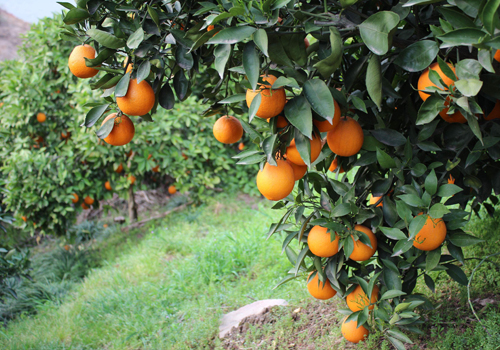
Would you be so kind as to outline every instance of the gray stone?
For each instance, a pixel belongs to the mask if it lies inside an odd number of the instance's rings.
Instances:
[[[266,300],[260,300],[242,307],[223,316],[219,329],[219,338],[223,338],[230,332],[233,327],[238,327],[241,321],[245,318],[251,316],[259,315],[263,313],[266,309],[275,306],[284,306],[288,305],[287,301],[283,299],[268,299]]]

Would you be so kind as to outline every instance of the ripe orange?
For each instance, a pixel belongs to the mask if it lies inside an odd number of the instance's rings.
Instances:
[[[188,156],[184,153],[182,153],[181,155],[186,161],[188,158]]]
[[[363,326],[357,327],[357,322],[355,321],[354,320],[346,323],[347,317],[346,317],[343,322],[341,328],[342,335],[343,335],[345,339],[353,343],[358,343],[363,340],[364,340],[365,336],[368,336],[369,332],[370,331]]]
[[[27,220],[26,216],[22,216],[21,219],[25,222],[27,222]]]
[[[209,25],[207,28],[207,32],[212,30],[216,27],[213,25]]]
[[[245,146],[243,142],[241,142],[238,144],[238,148],[241,152],[245,147]]]
[[[40,123],[42,123],[46,121],[46,115],[43,113],[38,113],[36,119],[37,117],[37,121]]]
[[[298,151],[295,143],[295,139],[293,139],[290,144],[286,151],[286,156],[289,161],[297,165],[304,166],[306,165],[300,155]],[[311,150],[311,163],[315,161],[319,156],[321,152],[322,145],[321,140],[317,135],[313,135],[313,139],[310,140]]]
[[[177,192],[176,187],[174,185],[170,185],[168,188],[168,190],[169,194],[173,195],[174,194]]]
[[[67,251],[69,251],[70,247],[69,245],[64,245],[64,249]]]
[[[135,183],[136,179],[136,177],[132,175],[129,175],[127,179],[128,179],[128,180],[131,184],[132,185]]]
[[[103,227],[106,228],[108,227],[108,224],[103,224]]]
[[[101,125],[110,119],[114,118],[114,125],[112,130],[108,136],[103,140],[107,143],[114,146],[121,146],[126,144],[130,142],[133,138],[135,134],[135,128],[133,123],[128,116],[124,115],[117,117],[117,113],[112,113],[106,117],[103,121]]]
[[[94,48],[87,44],[77,46],[73,49],[69,57],[68,65],[70,70],[76,77],[81,78],[90,78],[96,75],[99,71],[96,69],[86,66],[84,58],[94,59],[96,56],[96,52]]]
[[[226,115],[219,118],[215,123],[213,127],[213,133],[216,139],[220,142],[226,144],[231,144],[239,141],[243,135],[243,128],[240,121],[233,116]]]
[[[156,166],[152,168],[152,171],[156,173],[160,172],[159,171],[159,165],[156,165]]]
[[[309,40],[306,38],[304,38],[304,41],[306,49],[310,46]]]
[[[155,95],[153,90],[151,86],[148,82],[144,80],[137,84],[137,79],[130,79],[128,90],[125,96],[116,98],[116,101],[121,111],[125,114],[133,116],[141,116],[146,114],[151,111],[155,103]]]
[[[133,64],[127,57],[123,63],[123,67],[125,67],[127,64],[126,73],[127,73],[131,72],[133,68]],[[126,63],[129,62],[128,64]]]
[[[85,204],[90,205],[92,205],[94,203],[94,199],[89,196],[87,196],[84,200]]]
[[[348,157],[358,153],[363,145],[364,139],[363,130],[357,121],[349,117],[342,117],[340,120],[338,125],[332,130],[328,132],[327,137],[328,146],[329,146],[333,153],[343,157]]]
[[[273,166],[266,162],[264,168],[258,172],[256,180],[258,189],[263,196],[270,200],[274,200],[275,201],[280,200],[288,196],[293,190],[295,182],[293,169],[285,160],[279,159],[277,161],[277,166]]]
[[[500,62],[500,50],[497,50],[495,53],[494,58],[497,62]]]
[[[497,100],[493,109],[485,118],[485,120],[491,120],[500,118],[500,100]],[[500,53],[500,49],[499,51],[498,49],[497,54]]]
[[[419,78],[417,86],[418,90],[424,90],[429,87],[437,87],[429,78],[429,69],[436,71],[439,75],[441,79],[448,86],[454,84],[454,81],[445,75],[440,68],[438,62],[432,64],[423,72]],[[430,95],[422,91],[419,91],[419,95],[424,102]],[[455,74],[455,68],[449,63],[447,63],[451,69]],[[448,88],[446,87],[443,89],[448,90]]]
[[[85,210],[89,209],[89,205],[88,207],[85,203],[81,203],[81,207]]]
[[[417,234],[414,239],[413,246],[421,250],[426,251],[431,251],[439,247],[444,241],[447,233],[447,229],[445,223],[442,219],[434,219],[428,216],[426,221],[423,227]]]
[[[105,190],[111,191],[112,189],[111,185],[109,181],[106,181],[104,185],[104,187],[107,189]]]
[[[44,139],[42,136],[38,136],[35,140],[35,142],[40,143],[41,143],[45,140]]]
[[[335,172],[338,166],[338,158],[335,158],[332,162],[329,168],[329,171],[334,172]],[[344,173],[344,170],[342,166],[341,167],[338,173]]]
[[[445,108],[438,114],[440,115],[442,119],[449,123],[465,123],[468,121],[467,120],[460,111],[457,111],[452,114],[447,114],[449,108]],[[449,106],[449,101],[448,103],[449,98],[447,98],[445,102],[445,106]]]
[[[61,134],[61,139],[68,139],[70,136],[70,132],[66,131],[62,131]]]
[[[328,120],[323,121],[319,121],[315,119],[313,119],[313,124],[317,127],[320,132],[327,132],[334,129],[339,123],[341,118],[341,112],[340,107],[336,101],[334,99],[334,103],[335,109],[334,116],[331,124]]]
[[[346,298],[347,304],[350,310],[354,312],[362,310],[367,306],[370,305],[368,308],[369,310],[373,310],[374,306],[378,299],[379,286],[375,285],[372,291],[370,301],[366,294],[363,290],[359,284]]]
[[[281,129],[282,128],[286,127],[289,123],[286,118],[281,115],[278,115],[277,118],[278,118],[277,123],[277,127]],[[271,120],[271,118],[265,120],[269,123]]]
[[[276,116],[282,112],[285,105],[286,97],[285,90],[282,88],[270,90],[272,84],[278,79],[272,75],[261,75],[262,80],[269,83],[269,85],[265,84],[261,84],[260,90],[254,90],[248,89],[246,93],[246,98],[247,106],[250,107],[251,103],[255,97],[260,91],[261,97],[261,102],[256,114],[256,116],[261,118],[268,119]]]
[[[322,300],[326,300],[331,298],[336,295],[337,292],[332,288],[328,279],[324,283],[318,280],[320,279],[317,273],[315,277],[310,280],[307,284],[307,288],[309,292],[314,298]],[[308,275],[310,276],[313,272]]]
[[[354,229],[358,231],[364,232],[369,237],[372,248],[367,245],[363,243],[358,239],[356,242],[351,234],[354,243],[354,247],[353,251],[350,256],[350,259],[357,261],[365,261],[369,259],[369,258],[373,256],[377,248],[377,240],[375,236],[372,231],[368,228],[364,226],[360,225],[355,225]]]
[[[379,197],[371,195],[369,202],[370,205],[372,205],[378,202],[379,199],[383,197],[379,196]],[[376,206],[379,207],[383,207],[383,201],[382,201]]]
[[[335,232],[335,239],[331,242],[331,234],[327,228],[316,225],[311,230],[308,236],[307,241],[310,251],[315,255],[321,257],[330,257],[338,253],[339,236]]]
[[[294,175],[294,180],[297,181],[301,179],[305,174],[307,170],[307,166],[301,166],[291,162],[288,159],[287,162],[292,168]]]
[[[123,166],[124,165],[120,164],[115,171],[117,173],[121,173],[123,170]]]
[[[79,200],[79,196],[75,193],[73,193],[74,198],[70,200],[72,201],[72,202],[76,204]]]

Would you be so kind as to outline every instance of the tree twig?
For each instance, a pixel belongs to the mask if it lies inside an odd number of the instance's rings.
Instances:
[[[140,227],[149,222],[158,219],[165,217],[174,212],[179,211],[184,209],[188,206],[194,203],[194,201],[190,201],[173,209],[167,211],[159,215],[151,217],[147,219],[134,223],[123,228],[122,231],[128,232],[131,229]]]

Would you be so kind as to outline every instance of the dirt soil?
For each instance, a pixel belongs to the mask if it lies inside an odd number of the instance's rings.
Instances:
[[[0,10],[0,61],[16,59],[17,57],[17,48],[21,45],[22,41],[21,35],[27,32],[30,28],[30,24],[21,20],[7,12],[1,9]]]

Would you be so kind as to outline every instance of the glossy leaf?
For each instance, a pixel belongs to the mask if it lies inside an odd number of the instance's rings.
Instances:
[[[208,40],[206,44],[234,44],[244,40],[251,36],[257,29],[253,27],[249,26],[243,26],[241,27],[230,27],[222,30],[216,34],[209,40]]]
[[[253,42],[249,42],[245,44],[243,52],[243,66],[247,77],[250,83],[251,88],[255,91],[257,87],[258,80],[260,75],[260,62],[259,57],[255,48],[255,44]]]
[[[377,55],[373,55],[369,60],[366,75],[366,86],[369,95],[380,110],[381,107],[382,99],[382,80],[380,59]]]
[[[329,89],[326,84],[322,80],[318,79],[307,80],[303,87],[304,91],[304,95],[314,111],[324,118],[331,122],[333,118],[335,110],[334,101]]]
[[[387,53],[392,43],[392,37],[396,28],[400,21],[399,17],[396,13],[389,11],[381,11],[373,14],[359,26],[360,34],[365,44],[370,50],[377,55],[383,55]]]
[[[294,126],[304,135],[312,140],[312,129],[313,129],[311,108],[305,97],[301,96],[298,96],[288,101],[285,105],[284,111],[286,119]]]
[[[437,55],[439,48],[435,41],[426,40],[422,40],[412,44],[404,49],[403,49],[394,62],[402,68],[410,72],[416,72],[421,71],[428,67],[433,62]]]

